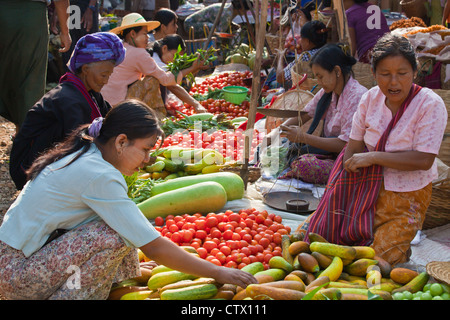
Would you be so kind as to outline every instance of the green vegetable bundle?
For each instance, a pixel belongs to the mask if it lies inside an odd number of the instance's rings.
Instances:
[[[217,130],[221,130],[234,129],[234,125],[230,120],[226,120],[224,116],[215,116],[210,113],[211,117],[208,119],[196,119],[197,115],[188,116],[178,111],[176,111],[185,117],[179,120],[175,120],[171,118],[166,118],[162,120],[162,128],[166,136],[170,135],[175,131],[180,129],[189,130],[194,130],[200,121],[202,127],[202,132],[212,129]],[[199,114],[203,116],[206,116],[206,114]]]
[[[215,55],[216,49],[212,47],[208,48],[207,50],[199,49],[194,53],[189,55],[185,53],[181,55],[182,50],[180,45],[176,53],[175,53],[173,61],[167,64],[167,67],[170,72],[172,72],[176,78],[179,72],[192,66],[195,61],[200,58],[204,63],[206,65],[216,60],[217,56]]]

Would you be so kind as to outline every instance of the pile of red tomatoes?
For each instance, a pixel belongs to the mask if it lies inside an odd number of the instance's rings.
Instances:
[[[208,93],[208,89],[211,90],[218,89],[222,89],[227,86],[244,86],[250,88],[244,83],[244,79],[252,77],[253,73],[250,71],[241,72],[235,71],[233,72],[226,72],[210,77],[206,78],[200,83],[196,84],[192,86],[189,92],[191,95],[196,94],[204,94]]]
[[[259,211],[254,208],[240,210],[236,213],[230,210],[220,213],[210,213],[205,216],[199,214],[174,216],[170,215],[165,218],[159,217],[155,219],[156,228],[162,235],[180,246],[185,245],[195,247],[200,257],[220,266],[236,268],[241,268],[251,263],[260,261],[267,270],[270,257],[282,255],[281,242],[282,236],[290,234],[291,228],[282,224],[282,218],[274,213],[269,214],[266,210]]]
[[[189,92],[192,96],[196,94],[204,95],[208,93],[208,88],[211,92],[217,89],[222,89],[226,86],[243,86],[252,89],[244,83],[244,79],[251,78],[253,73],[250,71],[240,72],[236,71],[234,72],[227,72],[206,78],[201,83],[193,85]],[[206,108],[209,113],[218,114],[224,113],[228,119],[243,116],[247,117],[250,103],[246,100],[239,105],[234,104],[223,99],[217,99],[209,98],[203,101],[199,101],[202,106]],[[188,115],[196,114],[194,108],[188,104],[177,100],[171,100],[166,104],[166,108],[169,115],[180,119],[184,117],[175,111],[178,111]]]
[[[166,148],[172,146],[177,146],[183,148],[194,148],[213,149],[221,152],[224,157],[228,157],[232,160],[238,161],[243,160],[245,141],[245,132],[241,130],[217,130],[210,133],[206,132],[201,133],[196,131],[184,132],[176,132],[165,138],[162,148]],[[252,138],[249,161],[252,161],[256,146],[261,143],[264,136],[255,129]]]

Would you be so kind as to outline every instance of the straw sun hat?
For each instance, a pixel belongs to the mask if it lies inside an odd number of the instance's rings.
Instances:
[[[130,13],[123,17],[121,24],[121,26],[115,28],[109,31],[116,34],[121,34],[123,30],[130,28],[131,28],[142,26],[147,26],[147,32],[151,32],[150,31],[155,29],[160,26],[160,22],[158,21],[146,21],[143,16],[137,13]]]

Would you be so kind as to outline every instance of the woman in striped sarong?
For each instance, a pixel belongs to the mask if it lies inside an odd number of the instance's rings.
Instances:
[[[371,245],[377,254],[393,265],[410,260],[410,243],[417,231],[421,229],[431,197],[431,183],[437,176],[437,168],[435,158],[439,151],[447,120],[447,112],[443,100],[431,90],[412,84],[417,71],[417,67],[414,48],[406,38],[388,34],[381,38],[373,49],[372,67],[378,86],[371,89],[362,97],[357,111],[354,116],[349,142],[337,159],[330,175],[325,192],[315,213],[297,229],[306,233],[312,232],[320,234],[333,243],[348,245]]]

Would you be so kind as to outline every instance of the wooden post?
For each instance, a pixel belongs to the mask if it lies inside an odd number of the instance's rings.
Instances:
[[[262,57],[264,47],[266,28],[268,4],[268,0],[261,0],[261,11],[259,7],[259,1],[255,1],[255,12],[261,14],[254,14],[255,22],[256,53],[255,58],[255,62],[253,72],[252,88],[248,118],[247,126],[244,138],[244,161],[240,174],[244,181],[245,190],[247,188],[248,176],[248,168],[251,145],[253,135],[256,112],[258,104],[258,98],[260,94],[261,87],[260,80]]]

